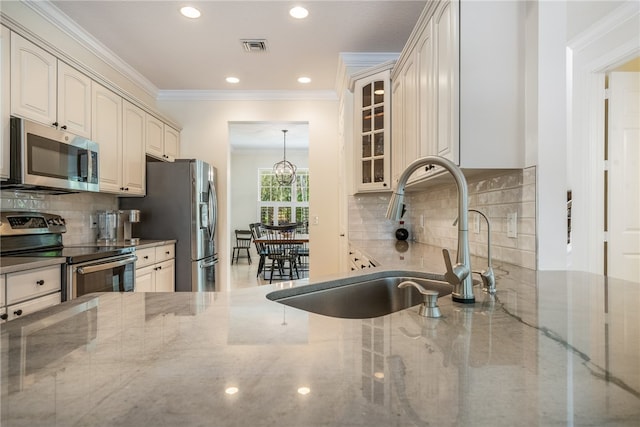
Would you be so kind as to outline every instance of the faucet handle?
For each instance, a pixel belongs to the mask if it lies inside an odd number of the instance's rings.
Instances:
[[[449,283],[454,286],[461,283],[468,275],[470,273],[468,268],[462,264],[458,263],[454,266],[452,266],[451,258],[449,252],[445,247],[442,250],[445,263],[447,270],[445,274],[445,280]]]

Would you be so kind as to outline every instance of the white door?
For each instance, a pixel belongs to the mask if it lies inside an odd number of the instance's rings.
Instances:
[[[609,182],[608,186],[609,202],[608,222],[609,226],[608,241],[608,276],[640,282],[640,102],[640,73],[616,72],[609,75]]]

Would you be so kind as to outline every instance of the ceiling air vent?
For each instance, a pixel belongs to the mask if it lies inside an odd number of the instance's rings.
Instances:
[[[243,39],[241,41],[245,52],[255,53],[256,52],[267,52],[267,41],[263,39]]]

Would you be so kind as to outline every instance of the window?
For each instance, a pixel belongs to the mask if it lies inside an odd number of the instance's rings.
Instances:
[[[258,202],[260,222],[266,224],[301,223],[308,224],[309,212],[309,176],[308,169],[298,169],[296,173],[296,181],[290,186],[280,186],[276,180],[274,175],[272,169],[259,169],[259,195],[260,199]]]

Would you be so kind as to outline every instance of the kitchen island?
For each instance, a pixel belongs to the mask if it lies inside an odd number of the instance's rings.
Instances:
[[[0,326],[1,376],[0,424],[4,427],[25,426],[389,426],[640,425],[640,285],[578,272],[538,272],[495,263],[498,291],[495,297],[476,289],[476,304],[453,304],[449,295],[439,299],[441,319],[420,318],[416,307],[373,319],[338,319],[301,311],[267,299],[266,294],[277,289],[307,285],[306,281],[288,282],[218,293],[126,293],[90,294]],[[387,268],[442,271],[439,249],[411,243],[395,249],[393,241],[367,247],[371,256]],[[474,260],[473,269],[482,269],[481,260]]]

